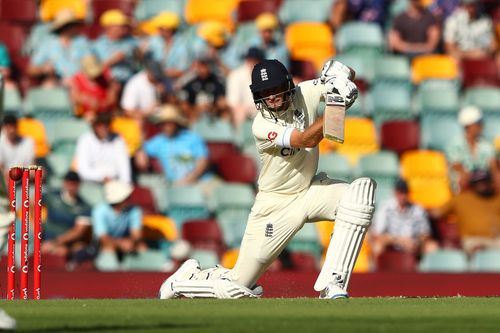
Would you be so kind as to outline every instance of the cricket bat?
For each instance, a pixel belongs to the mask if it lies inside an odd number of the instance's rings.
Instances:
[[[327,93],[326,98],[326,105],[324,114],[324,118],[323,133],[324,138],[340,143],[344,143],[344,129],[345,113],[346,107],[344,98],[338,94],[332,93]]]

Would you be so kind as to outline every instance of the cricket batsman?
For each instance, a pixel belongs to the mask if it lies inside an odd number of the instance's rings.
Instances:
[[[252,128],[262,165],[258,181],[258,192],[248,220],[237,261],[233,269],[227,269],[222,266],[201,270],[198,262],[192,259],[188,260],[160,286],[159,296],[162,300],[184,296],[190,298],[217,298],[230,299],[261,296],[264,290],[255,283],[305,223],[327,220],[336,222],[322,269],[313,287],[322,299],[346,298],[349,280],[365,234],[371,222],[374,209],[375,182],[369,178],[359,178],[349,184],[342,181],[328,178],[324,173],[316,174],[319,156],[318,144],[323,138],[324,116],[318,113],[319,102],[327,95],[335,95],[335,101],[348,109],[355,101],[358,95],[357,87],[351,80],[353,76],[352,70],[339,62],[331,60],[325,63],[319,79],[302,82],[295,86],[291,75],[282,63],[274,59],[261,61],[253,68],[250,87],[258,113],[254,120]]]

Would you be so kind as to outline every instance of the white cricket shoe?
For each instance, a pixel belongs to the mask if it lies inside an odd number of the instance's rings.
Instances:
[[[0,330],[15,330],[17,324],[15,319],[11,317],[2,309],[0,309]]]
[[[330,282],[325,289],[320,292],[320,294],[319,298],[322,299],[335,299],[348,298],[349,296],[346,290],[339,285],[333,282]]]
[[[194,259],[189,259],[182,264],[177,271],[164,281],[161,286],[159,292],[159,299],[168,299],[177,298],[178,296],[173,289],[173,283],[178,281],[187,280],[194,274],[200,272],[200,265],[198,261]]]

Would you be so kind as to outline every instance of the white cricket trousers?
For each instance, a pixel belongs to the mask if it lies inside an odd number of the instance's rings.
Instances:
[[[342,181],[327,178],[323,173],[316,176],[308,189],[293,195],[264,192],[258,193],[250,214],[240,248],[238,259],[230,274],[232,279],[242,285],[251,288],[268,267],[279,255],[293,237],[302,227],[307,222],[314,222],[326,220],[334,221],[338,203],[349,185]]]

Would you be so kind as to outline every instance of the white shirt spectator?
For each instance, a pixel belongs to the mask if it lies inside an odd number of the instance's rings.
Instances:
[[[77,171],[82,180],[89,181],[101,182],[112,179],[127,183],[131,183],[131,170],[129,158],[125,141],[119,136],[113,133],[108,140],[99,140],[93,131],[84,134],[78,139],[75,158],[76,162]]]
[[[251,75],[252,67],[245,63],[243,65],[230,72],[227,79],[226,90],[226,100],[231,109],[233,116],[235,126],[238,127],[248,118],[253,119],[257,111],[255,105],[252,94],[249,88],[251,81]]]
[[[371,230],[374,234],[389,234],[395,236],[413,238],[430,234],[430,226],[425,212],[422,207],[415,204],[411,204],[403,210],[400,209],[397,201],[394,197],[386,201],[376,210],[373,223]]]
[[[133,76],[125,85],[121,101],[121,107],[125,110],[140,110],[144,112],[148,111],[160,102],[157,97],[155,87],[148,79],[146,71],[141,71]]]
[[[457,45],[457,47],[463,51],[479,50],[488,50],[494,38],[493,27],[491,19],[486,16],[482,16],[472,21],[467,11],[462,8],[458,8],[446,19],[445,23],[443,36],[446,43],[453,43]]]
[[[34,164],[35,156],[35,148],[34,143],[32,139],[27,137],[19,137],[19,142],[12,144],[3,133],[0,136],[0,164],[3,169],[7,170],[15,166],[28,166]]]

